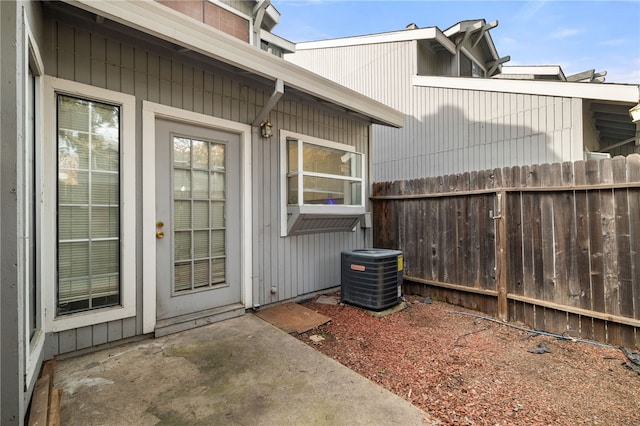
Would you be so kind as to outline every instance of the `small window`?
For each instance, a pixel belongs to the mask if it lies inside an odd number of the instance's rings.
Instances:
[[[355,147],[281,131],[283,147],[282,157],[283,175],[283,206],[286,212],[286,221],[283,221],[283,236],[304,233],[351,231],[365,212],[364,155],[355,151]]]
[[[460,76],[465,77],[471,77],[480,78],[484,77],[484,70],[474,61],[464,54],[460,54]]]
[[[359,206],[363,205],[362,154],[314,144],[297,139],[287,139],[288,168],[287,177],[288,199],[287,204],[292,205],[351,205]]]

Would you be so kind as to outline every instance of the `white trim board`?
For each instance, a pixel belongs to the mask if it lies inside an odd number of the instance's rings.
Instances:
[[[412,76],[412,85],[416,87],[427,87],[470,90],[513,93],[587,99],[620,102],[637,103],[640,98],[640,85],[606,84],[584,83],[556,81],[538,81],[498,79],[489,79],[457,77]]]
[[[239,134],[241,142],[240,152],[241,158],[241,260],[241,296],[243,305],[247,308],[252,308],[252,225],[251,204],[252,200],[251,171],[251,126],[244,124],[184,110],[143,100],[142,107],[142,181],[143,192],[142,203],[143,285],[143,333],[151,333],[155,330],[156,320],[156,203],[155,190],[156,186],[155,147],[155,123],[157,118],[163,118],[195,125],[210,127]]]
[[[378,124],[396,127],[404,126],[405,117],[403,113],[303,68],[293,64],[186,16],[155,1],[150,0],[118,1],[64,0],[70,4],[150,35],[173,43],[211,58],[240,68],[273,81],[282,79],[285,85],[342,107],[362,114]]]
[[[130,95],[63,79],[45,76],[43,104],[44,114],[44,132],[42,154],[42,202],[41,239],[42,243],[41,272],[45,313],[45,332],[57,332],[136,316],[136,241],[135,144],[136,120],[135,97]],[[57,204],[56,184],[58,180],[56,174],[57,144],[56,140],[57,92],[73,95],[85,99],[105,102],[122,106],[121,176],[121,231],[120,235],[121,253],[121,306],[103,308],[56,317],[56,256],[52,255],[56,251],[56,212]]]

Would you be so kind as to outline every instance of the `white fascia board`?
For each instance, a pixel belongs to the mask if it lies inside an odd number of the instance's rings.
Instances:
[[[503,75],[521,74],[532,75],[550,75],[557,76],[561,75],[561,70],[559,66],[553,66],[503,66],[502,71]]]
[[[479,28],[487,22],[483,19],[476,20],[467,20],[459,22],[455,24],[448,29],[444,30],[444,34],[448,37],[452,37],[451,36],[461,32],[465,32],[471,28],[473,30],[474,26]],[[464,24],[464,29],[463,27]]]
[[[412,83],[413,87],[429,87],[511,93],[576,98],[620,102],[630,102],[637,103],[640,98],[640,85],[610,84],[597,84],[555,81],[539,81],[471,78],[457,77],[412,76]]]
[[[296,50],[296,45],[292,42],[263,29],[260,29],[260,38],[265,41],[272,45],[274,45],[282,49],[286,53],[294,53]]]
[[[401,112],[327,79],[248,44],[152,0],[118,1],[63,0],[71,5],[99,15],[124,25],[178,45],[211,58],[234,66],[271,80],[282,79],[286,85],[323,100],[364,115],[376,123],[394,127],[403,127],[406,116]]]
[[[366,35],[333,39],[296,43],[296,51],[305,50],[329,48],[376,44],[398,42],[418,40],[437,39],[437,28],[433,27],[428,28],[424,28]]]

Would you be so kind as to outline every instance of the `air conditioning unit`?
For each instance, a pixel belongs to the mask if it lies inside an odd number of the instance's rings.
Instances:
[[[397,304],[402,294],[401,288],[402,284],[403,256],[402,251],[373,248],[371,249],[358,249],[341,252],[341,297],[342,301],[368,309],[375,310],[384,310]]]

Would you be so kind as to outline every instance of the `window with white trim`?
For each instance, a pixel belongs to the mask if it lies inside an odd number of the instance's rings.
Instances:
[[[309,137],[281,130],[281,162],[283,173],[283,197],[286,222],[283,218],[282,235],[323,232],[348,231],[352,230],[365,212],[364,154],[357,152],[353,146]]]
[[[46,319],[47,331],[59,331],[135,316],[135,234],[135,97],[70,81],[46,77],[46,99],[50,106],[46,119],[46,137],[43,155],[43,178],[53,185],[46,185],[44,196],[45,206],[43,225],[43,277],[50,281],[45,284],[47,304],[51,313]]]
[[[58,170],[57,189],[57,269],[58,275],[57,298],[57,315],[61,315],[120,304],[120,161],[121,139],[120,124],[121,106],[113,105],[57,93],[57,166]]]

